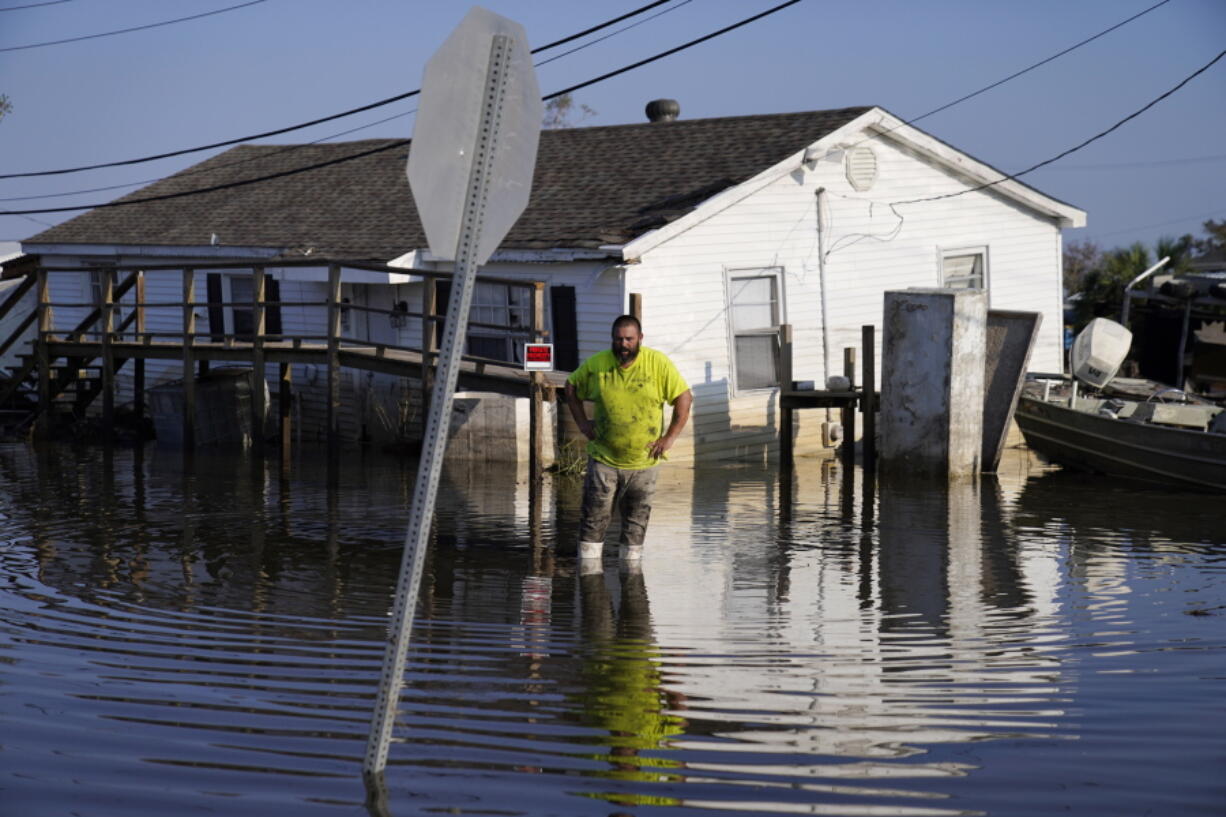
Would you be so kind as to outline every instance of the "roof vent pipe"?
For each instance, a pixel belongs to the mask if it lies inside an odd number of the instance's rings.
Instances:
[[[650,122],[668,122],[675,121],[679,115],[680,111],[680,106],[677,100],[671,99],[658,99],[650,102],[646,105],[646,114]]]

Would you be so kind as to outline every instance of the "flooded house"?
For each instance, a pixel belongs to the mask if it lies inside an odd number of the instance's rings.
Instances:
[[[481,273],[499,278],[475,288],[466,353],[517,363],[532,323],[532,282],[544,283],[544,327],[562,371],[607,346],[611,321],[640,296],[646,344],[669,354],[695,390],[693,424],[673,451],[674,461],[762,460],[776,449],[779,434],[780,326],[793,326],[793,377],[821,383],[842,369],[842,349],[859,346],[862,325],[880,325],[883,291],[913,287],[972,287],[988,291],[992,308],[1038,312],[1046,316],[1030,360],[1033,368],[1058,371],[1061,365],[1061,229],[1085,225],[1085,213],[1015,180],[877,107],[686,120],[675,102],[657,99],[644,123],[545,131],[541,137],[530,204]],[[448,272],[450,263],[431,256],[405,175],[408,140],[378,139],[332,144],[242,145],[23,241],[24,262],[94,271],[87,275],[53,278],[54,301],[99,303],[104,270],[114,266],[231,263],[233,267],[194,277],[201,331],[250,335],[254,267],[264,271],[269,334],[323,335],[329,266],[340,264],[343,334],[361,341],[421,346],[423,322],[396,317],[421,308],[432,274]],[[343,389],[349,439],[382,440],[403,435],[417,389],[392,375],[347,370]],[[316,405],[321,373],[304,363],[293,374],[295,401]],[[797,452],[823,448],[818,411],[799,418]],[[181,299],[178,280],[154,285],[149,299]],[[148,383],[180,376],[170,363]],[[444,281],[435,296],[446,301]]]

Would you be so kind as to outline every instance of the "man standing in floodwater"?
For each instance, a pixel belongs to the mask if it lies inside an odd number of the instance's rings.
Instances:
[[[613,322],[611,348],[591,356],[568,378],[565,391],[567,403],[579,428],[588,440],[588,460],[581,513],[579,558],[592,560],[602,555],[606,530],[616,503],[621,519],[620,556],[625,561],[640,560],[657,477],[656,467],[673,445],[689,419],[693,399],[689,387],[667,355],[641,345],[643,335],[639,319],[624,314]],[[663,424],[663,404],[673,405],[673,415],[666,431]],[[588,419],[583,401],[590,400],[595,404],[595,419]]]

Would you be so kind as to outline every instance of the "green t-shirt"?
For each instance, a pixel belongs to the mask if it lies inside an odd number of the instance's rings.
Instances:
[[[622,369],[612,351],[605,350],[590,357],[568,378],[580,399],[595,403],[596,437],[588,443],[586,452],[596,460],[620,469],[646,469],[658,463],[648,455],[648,446],[664,434],[662,404],[671,403],[688,390],[689,386],[666,355],[650,348],[642,347],[632,365]]]

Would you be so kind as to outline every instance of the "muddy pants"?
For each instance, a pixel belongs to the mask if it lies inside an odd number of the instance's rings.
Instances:
[[[580,542],[603,542],[615,505],[620,513],[621,523],[620,544],[630,546],[642,545],[650,515],[657,475],[657,467],[638,470],[618,469],[589,458],[584,487],[580,533]]]

